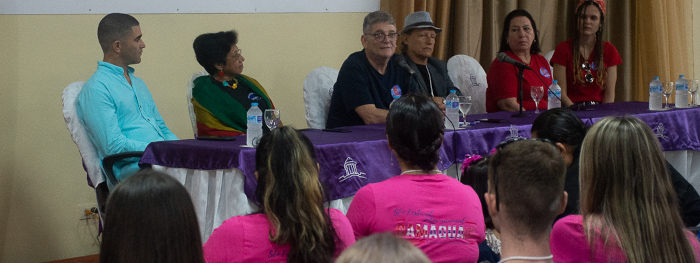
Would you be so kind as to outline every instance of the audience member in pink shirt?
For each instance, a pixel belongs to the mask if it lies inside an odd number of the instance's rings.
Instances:
[[[313,146],[307,137],[292,128],[286,126],[274,129],[262,137],[256,151],[256,176],[258,180],[255,198],[261,202],[261,214],[234,217],[226,221],[214,231],[204,246],[204,256],[208,263],[225,262],[330,262],[355,241],[350,223],[342,213],[335,209],[324,209],[324,191],[318,179],[318,168]]]
[[[566,165],[562,156],[554,143],[547,140],[531,139],[529,140],[514,140],[502,142],[497,148],[496,153],[489,157],[488,182],[489,188],[485,196],[485,201],[494,225],[500,232],[501,248],[501,258],[499,262],[553,262],[550,250],[549,239],[552,224],[557,215],[564,211],[567,201],[567,194],[564,190],[564,184]]]
[[[582,143],[580,170],[581,191],[580,206],[582,215],[570,215],[559,220],[555,223],[550,239],[552,253],[556,262],[700,262],[700,244],[684,227],[678,208],[678,200],[669,177],[658,139],[646,123],[634,117],[606,117],[591,127]]]
[[[386,119],[386,129],[389,147],[397,158],[401,170],[401,174],[379,183],[371,184],[361,188],[354,197],[347,214],[357,239],[379,232],[391,232],[406,239],[418,247],[434,262],[476,262],[478,255],[478,244],[484,240],[484,220],[479,199],[473,189],[441,173],[436,167],[439,158],[438,151],[442,144],[444,132],[444,116],[435,103],[431,99],[421,95],[409,94],[394,102]]]

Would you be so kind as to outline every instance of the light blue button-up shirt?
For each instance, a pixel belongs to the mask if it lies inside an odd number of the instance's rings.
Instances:
[[[100,160],[109,155],[130,151],[143,151],[150,142],[178,139],[166,126],[162,117],[159,113],[151,94],[146,85],[141,79],[133,75],[134,69],[129,67],[128,72],[132,85],[125,79],[124,68],[99,60],[97,69],[90,79],[86,82],[78,96],[77,105],[77,113],[87,131],[92,143],[96,146]],[[118,179],[123,179],[138,171],[138,159],[115,163],[115,174]]]

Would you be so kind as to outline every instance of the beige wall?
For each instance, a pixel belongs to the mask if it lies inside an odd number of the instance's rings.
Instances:
[[[78,218],[78,206],[94,203],[94,196],[87,185],[77,149],[70,138],[62,117],[61,92],[68,83],[89,78],[102,54],[96,41],[96,25],[103,15],[0,15],[0,137],[0,262],[33,262],[59,259],[98,253],[98,247],[93,241],[88,228]],[[135,15],[141,21],[146,45],[142,63],[135,66],[137,75],[146,81],[167,124],[181,138],[193,138],[185,101],[185,84],[193,72],[201,70],[194,58],[190,43],[199,33],[236,28],[240,35],[239,45],[246,59],[244,73],[255,77],[265,86],[278,108],[282,109],[284,122],[300,128],[305,127],[302,86],[304,77],[311,69],[321,66],[339,67],[348,54],[361,48],[359,38],[363,13],[328,14],[244,14],[222,15]],[[693,39],[700,40],[700,19],[693,19]],[[694,61],[700,66],[700,41],[694,41]],[[693,0],[693,14],[700,14],[700,0]],[[694,67],[695,78],[700,78],[700,67]]]
[[[62,116],[61,93],[65,86],[73,81],[88,80],[102,56],[96,38],[96,26],[103,15],[0,15],[0,124],[0,238],[0,262],[34,262],[60,259],[98,253],[98,248],[84,222],[79,221],[79,205],[94,203],[94,196],[87,184],[77,148],[71,140]],[[134,15],[140,20],[146,46],[141,64],[135,66],[137,76],[145,80],[168,126],[182,139],[193,138],[186,105],[185,86],[192,73],[201,70],[194,57],[191,44],[196,35],[206,32],[234,29],[238,30],[240,38],[239,45],[246,59],[244,73],[258,79],[267,90],[277,107],[282,110],[282,118],[285,124],[302,128],[306,127],[302,87],[305,76],[313,68],[324,66],[338,68],[350,53],[361,49],[360,38],[363,13],[334,13],[330,14],[246,14],[216,15],[198,14],[176,15]]]

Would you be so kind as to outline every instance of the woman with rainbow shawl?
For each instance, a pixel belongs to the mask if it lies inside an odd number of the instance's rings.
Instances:
[[[197,61],[210,74],[194,79],[193,97],[191,101],[193,105],[197,124],[198,136],[236,136],[246,133],[247,127],[246,114],[252,103],[258,103],[258,107],[263,111],[275,108],[267,93],[260,83],[248,76],[242,74],[244,58],[241,54],[241,50],[237,46],[237,34],[234,30],[203,34],[195,39],[193,46]],[[269,129],[263,125],[264,133]]]

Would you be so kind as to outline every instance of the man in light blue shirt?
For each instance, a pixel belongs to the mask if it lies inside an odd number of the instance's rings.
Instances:
[[[77,113],[87,131],[92,143],[96,146],[100,160],[109,155],[130,151],[143,151],[150,142],[178,139],[166,126],[145,83],[139,78],[134,75],[134,69],[128,65],[140,63],[142,51],[145,46],[138,21],[132,16],[125,14],[114,13],[106,16],[101,20],[98,29],[98,38],[104,54],[103,61],[99,61],[97,70],[86,83],[78,96],[77,105]],[[138,159],[132,158],[115,164],[114,169],[117,179],[122,180],[138,171]]]

